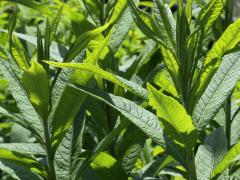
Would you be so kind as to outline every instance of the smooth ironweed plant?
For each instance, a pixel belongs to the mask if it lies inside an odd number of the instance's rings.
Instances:
[[[239,82],[240,72],[240,20],[233,14],[234,0],[173,0],[169,1],[161,0],[146,1],[132,0],[37,0],[1,0],[0,5],[0,141],[0,175],[3,180],[17,179],[24,180],[134,180],[177,180],[184,179],[193,180],[240,179],[240,86]]]

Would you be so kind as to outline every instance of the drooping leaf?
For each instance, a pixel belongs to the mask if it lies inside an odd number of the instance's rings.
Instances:
[[[147,99],[147,91],[143,88],[136,84],[121,77],[108,72],[101,69],[95,65],[93,65],[89,63],[60,63],[48,61],[44,61],[47,63],[54,66],[62,68],[72,68],[78,70],[79,72],[84,71],[89,72],[100,77],[108,80],[124,88],[125,88],[135,94],[145,99]]]
[[[234,87],[239,79],[240,75],[239,69],[240,67],[240,54],[238,51],[237,53],[233,53],[225,56],[223,57],[223,61],[221,65],[215,74],[207,87],[205,91],[197,103],[195,109],[194,107],[193,115],[193,119],[197,127],[200,129],[204,128],[219,110]]]

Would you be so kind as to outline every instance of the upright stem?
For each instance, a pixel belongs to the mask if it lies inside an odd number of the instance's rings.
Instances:
[[[44,121],[43,126],[44,124],[44,128],[45,144],[47,156],[47,158],[49,173],[49,180],[56,180],[55,166],[54,163],[54,153],[52,151],[52,147],[50,137],[49,127],[47,121]]]
[[[187,157],[187,166],[188,176],[188,180],[197,180],[196,170],[195,165],[195,161],[194,152],[188,152]]]
[[[228,149],[230,149],[231,143],[231,118],[232,120],[231,115],[231,94],[230,94],[227,99],[226,105],[225,108],[225,115],[226,119],[225,126],[226,129],[225,129],[228,146]]]

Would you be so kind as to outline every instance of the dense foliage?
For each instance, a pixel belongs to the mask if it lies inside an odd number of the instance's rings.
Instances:
[[[0,4],[0,149],[0,167],[1,179],[46,180],[163,180],[171,179],[175,180],[186,179],[193,180],[240,179],[240,86],[239,82],[240,72],[240,21],[233,14],[234,0],[156,0],[150,1],[128,0],[2,0]]]

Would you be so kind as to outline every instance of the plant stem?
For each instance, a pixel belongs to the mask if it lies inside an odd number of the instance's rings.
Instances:
[[[187,157],[187,163],[188,179],[191,180],[197,180],[196,170],[195,165],[195,159],[194,152],[188,152]]]
[[[44,121],[43,126],[44,124],[44,129],[45,143],[47,158],[49,173],[49,180],[56,180],[55,166],[54,163],[54,155],[52,151],[52,147],[50,137],[49,127],[47,121]]]
[[[228,149],[230,149],[231,143],[231,94],[230,94],[227,99],[226,105],[225,108],[225,115],[226,119],[225,126],[226,129],[225,129],[228,146]]]

